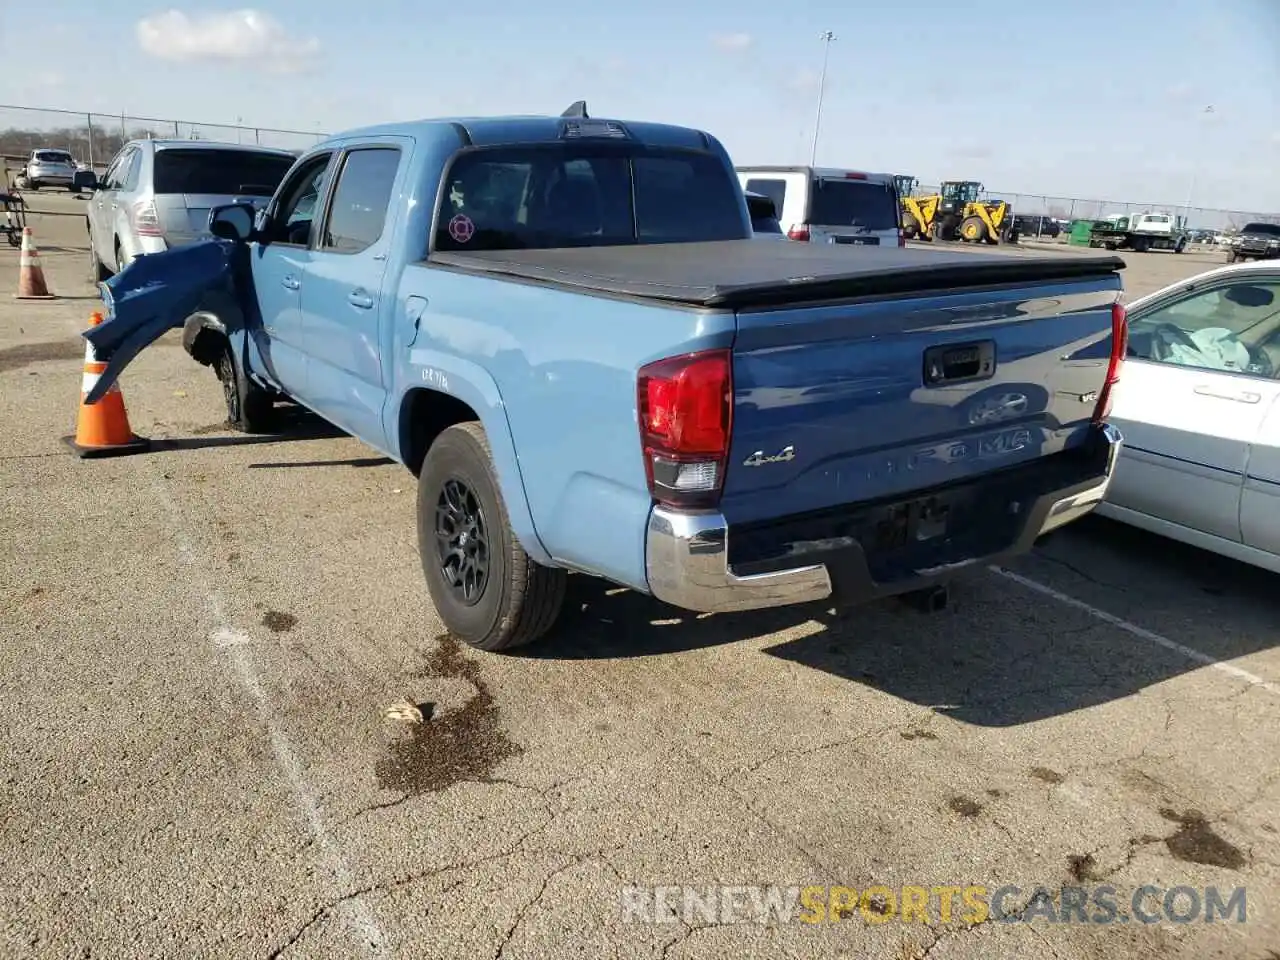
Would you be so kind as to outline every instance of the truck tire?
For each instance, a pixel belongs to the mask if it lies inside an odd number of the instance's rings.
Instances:
[[[222,349],[215,366],[215,370],[222,385],[227,411],[227,423],[236,431],[248,434],[259,434],[269,432],[272,409],[271,396],[262,388],[247,378],[236,361],[230,341],[223,337]]]
[[[427,451],[419,477],[417,508],[419,552],[429,593],[447,631],[474,648],[490,652],[511,649],[537,640],[555,624],[565,597],[567,572],[543,566],[528,557],[513,532],[501,496],[486,434],[478,422],[466,422],[444,429]]]
[[[988,231],[985,224],[981,218],[976,216],[972,216],[965,219],[960,226],[960,237],[966,242],[982,242],[986,240]]]

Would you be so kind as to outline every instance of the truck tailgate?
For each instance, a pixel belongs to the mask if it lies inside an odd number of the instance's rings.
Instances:
[[[841,504],[888,498],[1019,465],[1084,443],[1107,372],[1112,338],[1112,308],[1121,293],[1118,274],[944,291],[812,305],[739,310],[733,362],[734,398],[732,440],[721,509],[731,524],[805,513]]]

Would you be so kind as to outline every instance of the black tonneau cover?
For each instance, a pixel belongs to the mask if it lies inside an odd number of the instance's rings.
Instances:
[[[915,248],[826,246],[807,243],[747,239],[726,241],[523,250],[431,253],[427,263],[444,268],[551,285],[580,292],[668,302],[698,307],[747,308],[842,298],[912,293],[1001,284],[1022,284],[1099,277],[1124,268],[1124,261],[1117,256],[1075,255],[1030,257]]]

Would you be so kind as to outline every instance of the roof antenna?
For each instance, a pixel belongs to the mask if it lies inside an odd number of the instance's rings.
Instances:
[[[586,102],[585,100],[579,100],[570,105],[561,115],[562,118],[574,118],[589,119]]]

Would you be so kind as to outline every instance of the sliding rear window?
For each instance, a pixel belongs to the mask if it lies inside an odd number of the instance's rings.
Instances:
[[[292,157],[226,149],[208,150],[185,148],[172,148],[156,151],[153,190],[160,194],[197,194],[271,196],[294,162]]]
[[[595,144],[576,142],[469,150],[457,156],[447,175],[436,226],[435,249],[445,251],[525,249],[744,239],[750,236],[743,218],[739,183],[717,156],[699,151],[647,148],[631,144]]]

